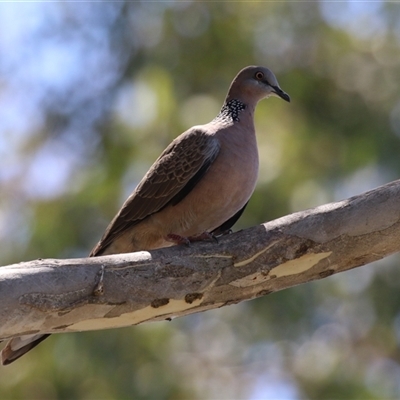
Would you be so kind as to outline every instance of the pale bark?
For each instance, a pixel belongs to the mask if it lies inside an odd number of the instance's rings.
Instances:
[[[261,296],[296,285],[329,276],[382,258],[400,250],[400,181],[396,181],[353,198],[297,213],[220,238],[218,243],[205,242],[154,251],[93,258],[62,260],[37,260],[0,268],[0,339],[36,332],[65,332],[103,329],[133,325],[147,321],[162,320],[219,307]]]

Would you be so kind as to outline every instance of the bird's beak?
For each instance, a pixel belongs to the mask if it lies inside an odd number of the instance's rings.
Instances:
[[[272,86],[271,84],[271,86],[273,89],[273,93],[274,93],[279,97],[288,102],[290,102],[290,96],[285,92],[277,86]]]

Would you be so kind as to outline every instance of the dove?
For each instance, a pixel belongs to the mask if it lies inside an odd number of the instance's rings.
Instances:
[[[107,228],[103,236],[90,253],[90,257],[155,249],[205,240],[229,232],[231,228],[241,216],[256,186],[259,166],[259,159],[254,121],[254,114],[257,103],[263,99],[274,95],[290,103],[290,96],[282,90],[274,74],[268,68],[259,66],[248,66],[240,71],[233,80],[219,114],[209,123],[192,127],[173,140],[157,159],[124,204]],[[37,334],[12,338],[1,352],[3,366],[9,364],[25,354],[51,334]]]
[[[110,224],[102,238],[92,251],[90,256],[108,255],[160,248],[200,240],[229,231],[242,213],[254,190],[257,181],[259,162],[254,122],[254,111],[259,100],[271,96],[277,96],[289,102],[291,98],[280,88],[277,79],[268,68],[251,66],[240,71],[231,84],[228,94],[218,116],[209,123],[193,127],[176,138],[162,153],[152,166]]]

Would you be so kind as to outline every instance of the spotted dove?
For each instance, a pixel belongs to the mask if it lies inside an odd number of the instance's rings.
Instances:
[[[102,238],[90,253],[90,257],[154,249],[193,241],[228,232],[241,215],[255,187],[258,174],[258,152],[254,124],[254,111],[259,100],[272,96],[277,96],[289,102],[291,97],[279,87],[277,79],[271,71],[264,67],[249,66],[241,70],[233,80],[222,108],[217,117],[207,124],[192,127],[178,137],[164,150],[126,201],[106,230]],[[33,348],[50,334],[44,335],[29,335],[11,339],[2,351],[2,365],[11,363]]]

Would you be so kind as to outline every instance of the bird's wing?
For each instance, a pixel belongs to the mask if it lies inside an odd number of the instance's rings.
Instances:
[[[124,204],[119,212],[110,224],[102,238],[89,255],[96,256],[106,249],[115,238],[145,218],[159,211],[169,204],[177,204],[188,194],[201,179],[217,156],[220,149],[220,143],[215,137],[198,128],[193,128],[174,140],[163,152],[155,162],[134,191]]]
[[[240,218],[248,203],[248,201],[239,211],[226,221],[218,227],[211,232],[213,235],[218,236],[223,235],[229,232],[231,228],[237,221]]]

